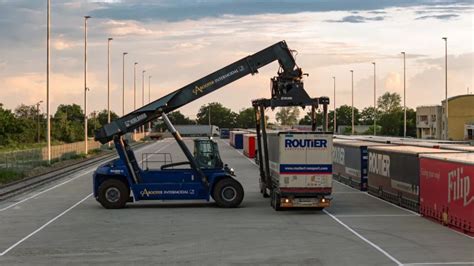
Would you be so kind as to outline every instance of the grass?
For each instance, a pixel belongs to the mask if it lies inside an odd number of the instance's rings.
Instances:
[[[0,185],[2,185],[16,181],[21,179],[25,177],[24,173],[21,172],[16,170],[8,169],[0,169]]]

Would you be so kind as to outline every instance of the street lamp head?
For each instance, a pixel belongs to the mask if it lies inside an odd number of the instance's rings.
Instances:
[[[355,71],[351,70],[349,71],[352,73]]]
[[[147,70],[142,70],[142,73],[145,73],[146,71]]]
[[[137,63],[136,61],[134,64],[135,66],[139,64]]]
[[[376,65],[376,62],[372,62],[373,65]]]
[[[405,55],[405,52],[401,52],[401,54]]]
[[[443,40],[447,41],[447,37],[442,37]]]
[[[123,52],[123,54],[124,56],[128,54],[127,52]]]
[[[108,41],[112,41],[114,39],[110,37],[109,36]]]
[[[92,17],[90,16],[86,15],[88,16],[84,16],[84,17],[86,20]]]

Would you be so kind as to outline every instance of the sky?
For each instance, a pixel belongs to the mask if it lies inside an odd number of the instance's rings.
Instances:
[[[286,41],[291,49],[297,51],[296,62],[309,76],[305,78],[305,88],[312,97],[327,96],[334,102],[333,77],[336,77],[336,105],[351,104],[351,75],[350,70],[354,70],[354,104],[358,109],[373,105],[373,89],[374,71],[372,62],[376,62],[376,92],[378,96],[388,91],[403,94],[403,64],[401,52],[406,51],[406,103],[408,107],[439,104],[444,97],[444,37],[448,37],[448,95],[453,96],[473,91],[474,57],[473,45],[474,1],[450,0],[311,0],[240,0],[52,0],[52,24],[51,107],[54,112],[59,104],[83,104],[84,90],[84,36],[83,15],[93,16],[88,22],[88,112],[107,108],[107,38],[112,37],[111,48],[111,110],[122,115],[122,52],[130,53],[125,57],[125,113],[133,111],[133,63],[137,61],[137,108],[142,105],[142,71],[145,70],[145,103],[148,102],[148,76],[151,76],[151,100],[156,99],[220,68],[282,40]],[[10,110],[21,104],[32,105],[46,98],[46,0],[0,0],[0,103]],[[278,63],[273,63],[261,69],[257,75],[245,77],[180,109],[185,114],[193,118],[201,105],[216,101],[236,111],[249,107],[252,99],[270,96],[269,79],[277,73]]]

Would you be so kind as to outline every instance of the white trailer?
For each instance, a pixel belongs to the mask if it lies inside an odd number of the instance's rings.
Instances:
[[[267,187],[271,187],[270,193],[272,206],[276,211],[282,208],[303,207],[312,207],[320,209],[330,206],[332,187],[332,158],[333,136],[319,132],[274,132],[268,134],[268,153],[271,182]]]

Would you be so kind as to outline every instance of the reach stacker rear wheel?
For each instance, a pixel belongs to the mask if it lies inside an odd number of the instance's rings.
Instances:
[[[234,208],[239,206],[242,201],[244,196],[244,192],[243,188],[239,182],[232,178],[224,178],[217,182],[214,188],[213,194],[213,198],[219,207],[230,208]]]
[[[117,209],[125,207],[127,200],[128,202],[130,192],[128,188],[122,181],[115,179],[107,179],[100,185],[98,193],[98,200],[104,208],[111,209]]]

